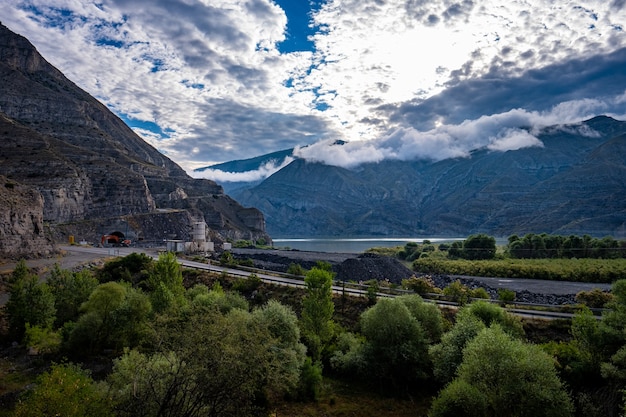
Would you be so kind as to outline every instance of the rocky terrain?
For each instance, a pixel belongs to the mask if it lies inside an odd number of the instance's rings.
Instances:
[[[16,190],[26,190],[21,199],[3,200],[1,209],[3,220],[1,234],[13,238],[4,239],[0,247],[0,256],[33,256],[53,249],[42,249],[43,243],[66,242],[70,235],[96,242],[103,235],[117,230],[132,239],[156,240],[165,238],[190,239],[193,222],[206,222],[212,239],[270,239],[265,230],[265,221],[261,212],[252,208],[246,208],[224,193],[222,187],[211,181],[193,179],[181,168],[142,139],[102,104],[74,84],[42,57],[28,40],[14,33],[0,24],[0,172]],[[24,216],[30,216],[37,221],[25,222]]]
[[[537,135],[544,146],[503,152],[476,149],[470,157],[437,161],[383,161],[346,169],[297,159],[259,184],[250,184],[247,188],[238,183],[232,195],[243,203],[258,208],[265,214],[268,232],[275,237],[350,236],[466,236],[476,233],[485,233],[498,237],[507,237],[513,234],[544,233],[626,237],[626,149],[626,123],[602,115],[577,124],[546,127]],[[227,164],[229,170],[237,169],[237,164]],[[239,164],[250,170],[251,159],[248,164]],[[261,164],[268,158],[259,158]]]

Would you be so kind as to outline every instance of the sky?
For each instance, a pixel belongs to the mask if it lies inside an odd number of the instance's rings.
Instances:
[[[536,134],[545,125],[575,123],[602,113],[626,121],[626,0],[510,0],[506,2],[490,0],[2,0],[0,23],[28,38],[49,62],[115,113],[146,140],[193,175],[203,175],[222,182],[243,177],[209,170],[201,174],[191,172],[197,168],[293,148],[297,157],[349,168],[386,159],[441,159],[468,156],[472,150],[486,148],[496,152],[543,145]],[[277,161],[247,175],[246,180],[267,177],[287,161]]]

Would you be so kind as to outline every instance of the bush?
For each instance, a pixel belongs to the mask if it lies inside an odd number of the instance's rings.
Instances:
[[[503,288],[499,288],[497,292],[498,292],[498,300],[504,303],[510,303],[514,301],[516,297],[516,293],[512,290]]]
[[[409,278],[402,280],[402,287],[406,289],[411,290],[420,295],[423,295],[429,293],[435,293],[439,290],[435,286],[434,282],[430,276],[425,276],[419,277],[413,276]]]
[[[480,287],[481,288],[477,288],[470,291],[470,297],[472,298],[485,299],[491,299],[490,295],[484,288]]]
[[[238,292],[247,294],[252,292],[258,289],[262,282],[260,278],[256,274],[252,273],[247,278],[241,279],[236,280],[233,284],[232,289]]]
[[[300,264],[296,263],[290,263],[290,264],[286,272],[289,274],[300,276],[304,276],[306,273],[306,271]]]
[[[307,357],[301,369],[300,379],[298,391],[298,395],[301,400],[316,401],[319,399],[321,391],[322,379],[322,369],[320,364],[312,362],[311,358]]]
[[[36,387],[21,401],[17,404],[14,415],[18,417],[60,416],[75,417],[91,416],[96,417],[106,417],[114,415],[107,400],[105,393],[101,391],[91,378],[88,372],[83,370],[77,365],[69,364],[55,365],[51,367],[50,371],[43,374],[38,378]]]
[[[585,305],[590,308],[603,308],[605,305],[613,300],[613,297],[611,293],[605,292],[597,288],[590,291],[582,291],[576,294],[576,300],[577,302]]]
[[[447,296],[450,300],[457,303],[461,305],[466,305],[470,298],[470,292],[469,288],[461,283],[460,280],[456,280],[456,281],[450,284],[445,288],[443,290],[443,294]]]
[[[457,371],[456,379],[442,390],[431,408],[430,416],[484,416],[488,415],[501,416],[536,417],[541,416],[560,417],[571,416],[574,410],[571,400],[556,372],[553,358],[537,346],[512,338],[497,325],[483,330],[463,349],[463,360]]]
[[[236,264],[234,257],[230,251],[224,251],[220,257],[220,264],[224,266],[232,266]]]

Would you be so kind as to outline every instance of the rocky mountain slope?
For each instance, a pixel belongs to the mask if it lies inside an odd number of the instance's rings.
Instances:
[[[49,231],[47,238],[50,242],[66,238],[70,234],[89,241],[98,240],[101,235],[118,229],[135,239],[156,240],[166,237],[188,239],[194,221],[205,221],[214,239],[239,238],[269,240],[262,213],[255,209],[245,208],[224,193],[222,187],[209,180],[192,179],[177,165],[144,141],[102,104],[74,84],[44,59],[28,41],[0,24],[0,174],[6,177],[8,182],[35,192],[43,203],[41,208],[32,204],[32,210],[42,210],[34,217],[41,218]],[[9,218],[9,224],[3,223],[0,233],[13,234],[24,242],[19,250],[14,251],[15,244],[4,244],[0,252],[27,256],[36,246],[28,246],[34,229],[20,229]]]
[[[468,158],[449,159],[437,162],[419,161],[385,161],[374,164],[366,164],[352,170],[297,160],[254,187],[242,188],[232,194],[239,201],[259,208],[266,216],[268,232],[275,236],[463,236],[480,232],[506,237],[512,234],[538,233],[610,235],[623,239],[626,235],[626,123],[602,116],[574,125],[545,128],[539,136],[545,147],[503,152],[476,151]]]

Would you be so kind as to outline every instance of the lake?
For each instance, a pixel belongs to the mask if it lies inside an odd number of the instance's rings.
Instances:
[[[465,239],[465,237],[455,238],[433,238],[435,237],[413,238],[409,237],[407,238],[334,238],[330,239],[320,238],[279,238],[273,239],[274,247],[295,249],[305,251],[329,252],[340,253],[361,253],[373,247],[390,247],[403,246],[409,242],[422,243],[425,239],[434,243],[451,242]]]

